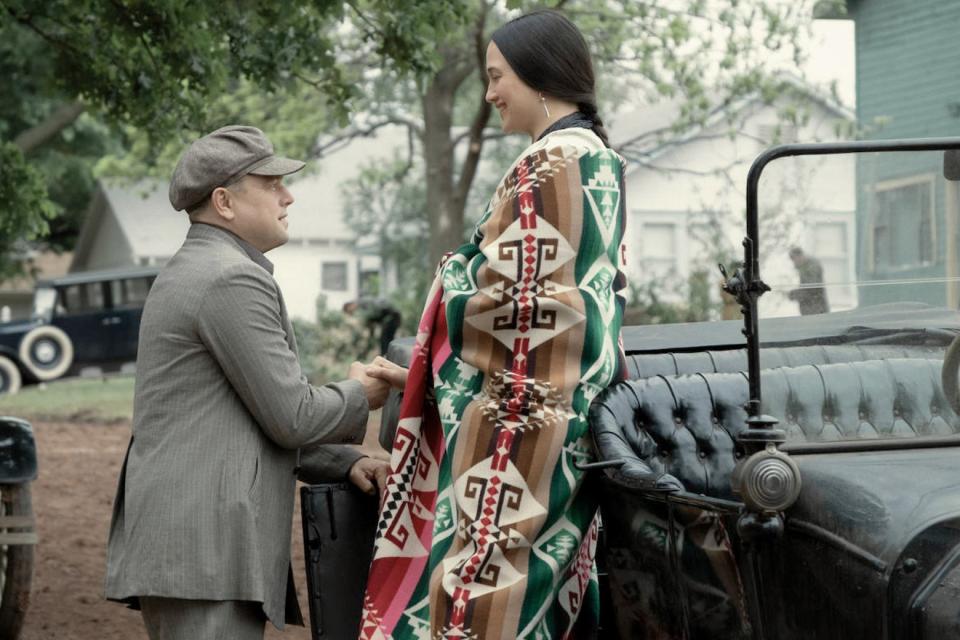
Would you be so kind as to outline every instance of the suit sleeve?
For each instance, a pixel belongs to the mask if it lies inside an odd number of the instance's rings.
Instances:
[[[196,319],[199,336],[221,367],[230,384],[268,437],[281,447],[292,449],[314,444],[335,443],[360,443],[363,439],[369,408],[362,386],[358,381],[349,380],[317,387],[310,385],[303,374],[297,356],[289,346],[281,317],[275,282],[260,266],[245,263],[228,266],[208,292]]]
[[[303,482],[311,484],[341,481],[347,478],[350,469],[357,460],[365,456],[358,449],[343,445],[315,445],[301,449],[300,464],[300,469],[298,473],[298,479]]]

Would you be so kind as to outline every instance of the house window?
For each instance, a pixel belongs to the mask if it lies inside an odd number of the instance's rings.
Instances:
[[[328,262],[321,265],[321,286],[324,291],[347,291],[347,262]]]
[[[645,277],[653,277],[664,278],[674,274],[678,271],[677,230],[677,224],[664,222],[652,222],[642,224],[641,237],[642,246],[640,264]]]
[[[856,279],[853,270],[853,233],[854,213],[826,213],[811,220],[807,238],[809,249],[807,253],[819,260],[823,270],[823,279],[827,286],[827,296],[832,311],[856,307],[856,289],[850,283]]]
[[[914,267],[932,263],[935,258],[933,216],[933,180],[927,176],[912,181],[880,184],[875,187],[875,214],[872,232],[873,266],[875,270]]]

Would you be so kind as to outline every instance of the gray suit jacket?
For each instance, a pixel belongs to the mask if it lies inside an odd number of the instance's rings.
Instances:
[[[368,413],[367,399],[359,382],[349,381],[317,387],[308,384],[299,367],[294,336],[279,289],[269,270],[273,267],[259,252],[229,232],[207,225],[193,224],[182,247],[159,274],[146,301],[141,322],[131,444],[120,477],[108,544],[106,597],[137,606],[137,596],[260,601],[267,616],[279,629],[286,622],[303,624],[290,574],[290,544],[298,447],[305,447],[310,478],[343,478],[359,454],[352,447],[315,445],[362,442]]]

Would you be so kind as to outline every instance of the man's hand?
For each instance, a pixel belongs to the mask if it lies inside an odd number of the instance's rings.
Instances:
[[[349,472],[349,480],[367,494],[376,495],[378,488],[381,495],[386,489],[386,482],[390,467],[388,462],[371,457],[361,457],[353,464]]]
[[[348,376],[347,378],[361,382],[368,401],[369,409],[374,410],[382,407],[388,395],[390,388],[389,382],[372,377],[367,374],[368,366],[356,361],[350,365]]]
[[[366,372],[368,376],[381,380],[402,391],[405,386],[408,374],[408,369],[400,366],[378,355],[369,366],[367,366]]]

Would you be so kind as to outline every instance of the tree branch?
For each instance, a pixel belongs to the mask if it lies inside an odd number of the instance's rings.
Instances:
[[[0,2],[0,6],[3,6],[14,20],[30,29],[43,39],[55,47],[61,49],[70,51],[80,57],[89,59],[89,55],[67,42],[59,39],[49,34],[36,25],[31,16],[27,15],[26,16],[17,14],[16,11],[5,3]]]
[[[482,139],[484,142],[494,140],[499,140],[511,135],[502,131],[494,129],[490,127],[486,127],[483,132]],[[472,129],[466,129],[461,133],[454,137],[451,146],[456,147],[466,139],[471,136]]]
[[[659,165],[641,156],[634,156],[627,154],[623,154],[623,157],[630,162],[634,163],[657,172],[667,174],[683,174],[700,177],[715,177],[720,176],[729,178],[729,174],[737,165],[742,163],[743,160],[734,161],[724,166],[708,170],[699,170],[676,166],[665,166]]]
[[[85,105],[79,102],[71,102],[60,107],[44,121],[37,125],[20,133],[13,142],[25,155],[48,141],[62,130],[74,122],[85,110]]]
[[[458,210],[463,210],[470,189],[476,174],[484,142],[484,130],[491,114],[492,109],[490,104],[485,99],[481,98],[481,103],[478,107],[469,131],[469,140],[468,149],[454,193],[454,203]]]
[[[350,7],[363,22],[370,28],[370,34],[383,36],[382,30],[379,25],[375,24],[352,0],[347,0],[345,4]]]
[[[369,136],[379,129],[389,125],[398,125],[407,127],[411,135],[422,137],[423,131],[423,124],[407,116],[392,116],[366,127],[351,126],[331,138],[324,143],[315,145],[309,155],[309,159],[316,159],[321,157],[327,152],[341,148],[355,138]],[[409,144],[412,144],[412,138]]]
[[[155,71],[158,75],[163,73],[160,66],[150,46],[145,37],[143,28],[138,24],[125,5],[115,0],[110,0],[113,5],[124,17],[128,25],[137,36],[149,58],[153,66]]]

